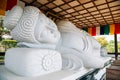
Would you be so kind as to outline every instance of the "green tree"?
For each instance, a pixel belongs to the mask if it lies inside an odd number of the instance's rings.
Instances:
[[[114,40],[112,40],[108,42],[105,37],[99,37],[97,38],[96,38],[99,43],[100,43],[102,47],[106,47],[107,51],[108,52],[112,53],[115,52],[114,44]],[[120,50],[120,44],[118,44],[119,48],[119,52]]]
[[[118,42],[118,51],[120,54],[120,42]]]
[[[114,41],[115,40],[111,40],[106,47],[107,51],[111,53],[115,52]]]
[[[17,47],[17,41],[15,40],[6,40],[3,38],[1,37],[6,34],[10,35],[10,31],[7,29],[3,27],[3,17],[0,16],[0,52],[4,52],[5,51],[9,48],[13,47]]]
[[[95,39],[100,43],[102,47],[106,47],[108,44],[108,42],[105,37],[99,37]]]

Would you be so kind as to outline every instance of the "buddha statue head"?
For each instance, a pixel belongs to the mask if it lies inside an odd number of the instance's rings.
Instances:
[[[14,22],[13,20],[17,21],[16,22],[15,25],[10,28],[11,32],[11,34],[13,38],[14,39],[18,41],[18,46],[36,47],[44,48],[44,47],[48,48],[46,47],[52,45],[55,47],[55,46],[58,41],[60,37],[60,34],[55,23],[44,15],[38,8],[31,6],[24,7],[24,9],[20,8],[22,7],[17,6],[18,8],[13,8],[10,12],[11,14],[15,14],[14,16],[15,17],[10,17],[9,13],[8,12],[8,16],[6,16],[6,18],[4,22],[5,22],[4,25],[7,25],[6,20],[9,20],[9,23],[13,23]],[[19,8],[21,9],[21,15],[16,14],[17,13],[19,13],[18,9]],[[9,26],[5,26],[5,27],[9,29]]]

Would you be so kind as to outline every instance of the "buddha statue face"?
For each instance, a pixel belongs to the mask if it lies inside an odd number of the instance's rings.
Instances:
[[[59,34],[59,33],[54,30],[49,28],[50,27],[46,27],[41,33],[38,38],[37,38],[39,42],[47,43],[51,42],[49,43],[56,43],[56,42],[59,37],[58,38]]]
[[[42,34],[37,35],[39,36],[35,38],[40,42],[47,43],[56,43],[59,39],[60,35],[58,31],[53,29],[48,26],[46,26],[41,33]]]
[[[39,17],[35,30],[35,37],[38,42],[43,43],[48,43],[52,44],[57,43],[60,37],[60,33],[57,28],[56,24],[50,19],[45,16],[46,15],[40,14]],[[38,36],[37,34],[36,31],[37,32],[39,32]]]

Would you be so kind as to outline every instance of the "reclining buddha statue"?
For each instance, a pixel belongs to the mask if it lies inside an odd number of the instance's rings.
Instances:
[[[77,28],[76,26],[69,21],[62,20],[56,23],[56,24],[51,20],[44,15],[38,8],[32,6],[28,6],[23,9],[18,6],[14,6],[8,13],[5,19],[4,20],[4,27],[5,27],[10,30],[10,32],[13,38],[14,39],[18,41],[18,48],[12,48],[7,50],[5,56],[5,67],[16,74],[22,76],[36,76],[43,75],[57,71],[64,70],[74,70],[78,71],[82,69],[84,68],[82,67],[95,68],[102,68],[107,59],[100,56],[100,49],[101,45],[92,37],[86,32]]]
[[[11,36],[12,34],[13,39],[17,40],[18,44],[18,48],[12,48],[7,50],[5,56],[5,67],[9,70],[13,72],[18,75],[25,76],[35,76],[42,75],[57,71],[61,70],[62,66],[62,62],[61,55],[58,51],[55,50],[56,45],[60,37],[60,34],[55,23],[44,15],[38,8],[32,6],[28,6],[23,9],[19,6],[14,6],[8,13],[5,19],[4,20],[4,27],[5,27],[10,30]]]
[[[97,39],[95,39],[86,32],[82,30],[77,28],[74,24],[69,21],[63,20],[61,20],[56,23],[61,34],[61,37],[59,41],[56,49],[61,53],[63,61],[63,65],[65,69],[70,69],[79,70],[80,68],[80,63],[82,63],[83,61],[84,67],[89,68],[100,68],[104,67],[104,64],[112,58],[104,57],[103,58],[100,54],[101,47],[100,43],[95,40]]]

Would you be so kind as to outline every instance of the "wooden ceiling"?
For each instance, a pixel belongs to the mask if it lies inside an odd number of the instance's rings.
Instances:
[[[81,28],[86,27],[90,27],[104,25],[109,24],[120,23],[120,0],[19,0],[25,3],[26,5],[30,5],[35,6],[39,8],[41,10],[48,16],[55,20],[64,19],[66,19],[74,23],[77,27]],[[50,15],[52,16],[49,16]]]

